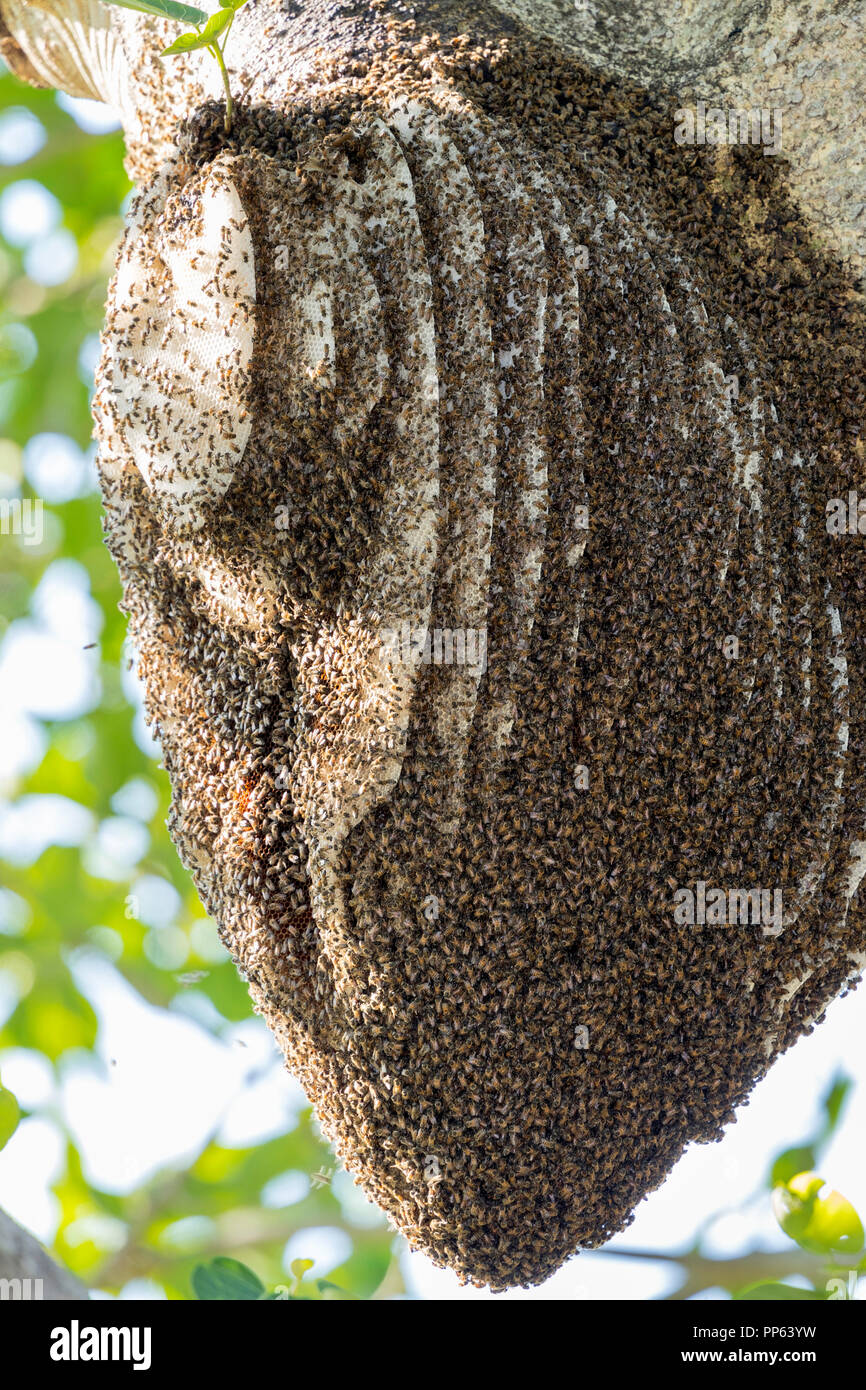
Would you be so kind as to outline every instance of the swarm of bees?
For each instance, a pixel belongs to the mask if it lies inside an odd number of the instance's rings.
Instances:
[[[387,53],[331,59],[238,116],[229,141],[212,106],[181,131],[176,155],[135,211],[107,321],[96,403],[108,541],[120,564],[130,625],[174,793],[171,828],[182,857],[342,1160],[414,1246],[467,1279],[497,1288],[542,1281],[566,1258],[617,1233],[691,1140],[715,1140],[775,1055],[803,1033],[863,966],[866,932],[856,892],[864,869],[863,559],[825,533],[824,500],[863,485],[864,318],[843,268],[821,257],[787,201],[778,165],[754,152],[677,147],[666,99],[604,83],[542,42],[420,39],[407,19]],[[716,932],[674,922],[672,895],[697,883],[783,891],[785,929],[771,937],[749,922]],[[403,662],[380,637],[403,626],[486,631],[487,667]]]

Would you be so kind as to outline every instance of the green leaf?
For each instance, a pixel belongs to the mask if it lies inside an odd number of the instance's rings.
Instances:
[[[175,56],[207,46],[200,35],[193,33],[188,33],[179,36],[171,45],[161,52],[160,56]]]
[[[774,1190],[773,1205],[776,1217],[784,1232],[805,1249],[826,1255],[832,1251],[857,1254],[864,1246],[864,1228],[855,1208],[842,1194],[829,1188],[818,1174],[812,1171],[802,1172]]]
[[[208,16],[206,12],[192,6],[176,2],[176,0],[103,0],[104,3],[160,17],[198,25],[206,23]]]
[[[265,1293],[265,1287],[255,1273],[240,1262],[229,1257],[216,1257],[208,1263],[195,1266],[191,1278],[192,1287],[197,1298],[202,1301],[258,1301]]]
[[[840,1119],[847,1098],[853,1086],[852,1078],[841,1074],[835,1078],[829,1090],[823,1098],[823,1104],[827,1119],[825,1134],[827,1138],[834,1133]]]
[[[0,1085],[0,1151],[4,1148],[16,1130],[20,1117],[20,1109],[15,1095]]]
[[[325,1279],[320,1279],[316,1281],[316,1286],[320,1294],[323,1301],[356,1301],[355,1296],[350,1293],[343,1287]]]
[[[809,1290],[781,1283],[766,1282],[748,1286],[734,1293],[733,1297],[734,1301],[826,1301],[825,1296],[813,1290]]]
[[[201,33],[189,33],[181,35],[167,48],[162,52],[161,56],[176,55],[212,46],[219,35],[233,21],[234,11],[228,8],[222,8],[211,17]]]
[[[246,4],[248,0],[223,0],[224,6],[229,8],[236,12]]]
[[[798,1174],[813,1168],[817,1160],[817,1156],[813,1145],[802,1145],[790,1148],[778,1154],[773,1163],[770,1178],[770,1187],[784,1186]]]

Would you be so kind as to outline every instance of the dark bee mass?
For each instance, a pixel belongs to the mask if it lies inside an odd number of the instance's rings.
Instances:
[[[140,204],[130,244],[141,306],[110,309],[97,401],[107,526],[174,795],[171,831],[204,899],[344,1162],[415,1246],[466,1278],[499,1287],[542,1280],[571,1254],[617,1233],[691,1140],[716,1140],[757,1079],[863,966],[866,936],[856,891],[864,864],[863,563],[858,539],[827,536],[824,503],[863,485],[864,331],[862,308],[843,269],[821,255],[786,196],[783,168],[754,148],[678,148],[667,101],[590,74],[540,41],[418,38],[408,19],[370,59],[327,59],[238,116],[230,139],[211,105],[181,131],[177,156]],[[697,884],[782,890],[784,927],[678,925],[673,895]],[[404,660],[403,629],[438,635],[423,661]],[[458,631],[464,659],[439,656]]]

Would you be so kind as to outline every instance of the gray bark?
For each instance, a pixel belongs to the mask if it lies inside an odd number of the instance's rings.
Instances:
[[[33,1236],[0,1210],[0,1296],[4,1299],[21,1297],[22,1290],[19,1284],[6,1281],[30,1281],[29,1293],[30,1298],[40,1297],[47,1301],[85,1300],[89,1297],[86,1288],[72,1275],[55,1261]]]
[[[780,112],[783,158],[789,162],[794,193],[827,248],[846,258],[861,278],[866,270],[866,184],[861,121],[866,102],[865,0],[580,0],[500,0],[494,5],[467,4],[465,0],[427,0],[416,9],[445,43],[462,28],[493,34],[516,25],[552,40],[587,66],[658,92],[670,92],[672,110],[695,102],[744,110],[763,108]],[[146,178],[165,157],[166,128],[206,97],[219,98],[219,86],[206,54],[158,64],[157,54],[177,26],[101,5],[98,0],[0,0],[0,51],[22,78],[115,102],[123,109],[132,175]],[[266,101],[268,88],[281,73],[300,73],[318,48],[345,55],[362,52],[387,33],[388,20],[405,17],[407,7],[390,0],[366,8],[315,0],[251,0],[236,22],[229,59],[236,89]]]

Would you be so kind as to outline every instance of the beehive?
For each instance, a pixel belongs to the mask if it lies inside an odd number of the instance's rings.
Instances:
[[[182,131],[176,154],[134,209],[108,316],[96,402],[107,529],[174,794],[171,831],[202,895],[344,1162],[414,1245],[467,1278],[499,1288],[542,1280],[570,1255],[618,1232],[692,1139],[714,1140],[767,1066],[862,968],[866,939],[856,892],[864,869],[862,567],[857,543],[826,534],[825,502],[863,484],[863,310],[843,270],[816,251],[786,196],[783,167],[754,150],[679,148],[665,97],[602,82],[548,47],[512,36],[493,45],[419,43],[365,62],[327,66],[241,114],[228,141],[217,108],[206,108]],[[688,925],[675,918],[676,894],[698,886],[782,892],[782,924]],[[484,660],[436,660],[443,633],[484,634]],[[430,644],[425,662],[388,637],[407,629]]]

